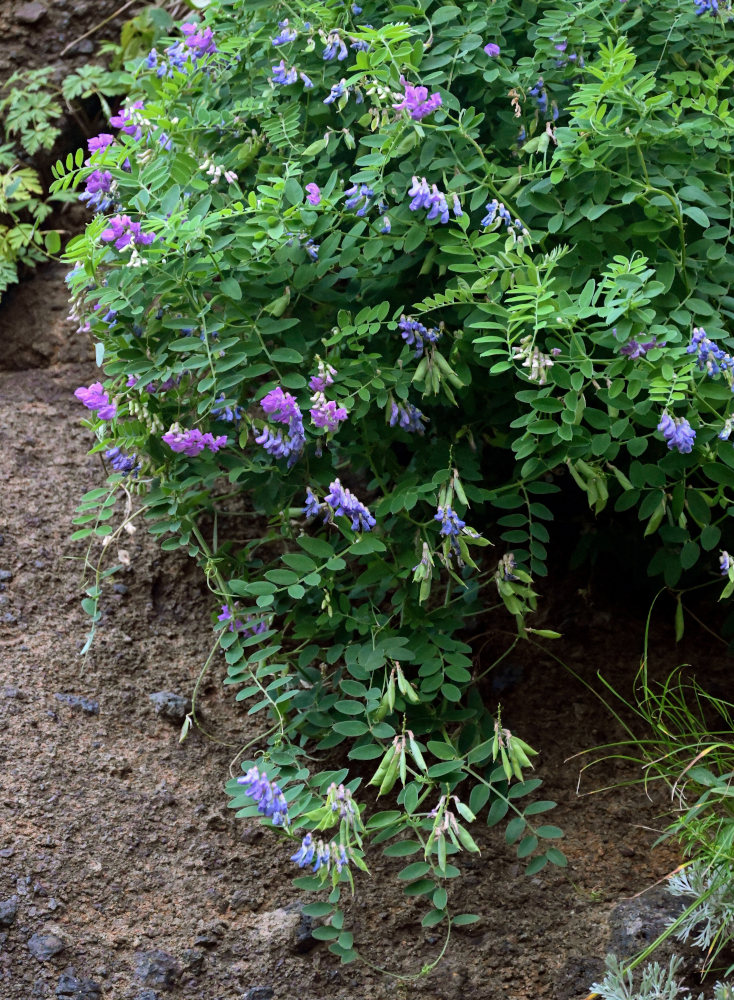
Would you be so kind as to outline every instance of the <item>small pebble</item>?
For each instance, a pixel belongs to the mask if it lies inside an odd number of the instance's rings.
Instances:
[[[21,5],[15,12],[15,18],[22,23],[29,24],[34,24],[44,17],[47,11],[45,6],[35,0],[30,0],[32,1]]]
[[[0,901],[0,927],[10,927],[14,922],[16,917],[18,905],[18,898],[14,896],[4,901]]]
[[[12,571],[5,569],[0,569],[0,582],[8,582],[13,579],[13,575]]]
[[[34,957],[40,961],[46,961],[63,951],[65,947],[64,942],[56,935],[52,933],[36,933],[28,940],[28,947]]]
[[[69,705],[72,709],[81,711],[87,714],[94,715],[99,715],[99,705],[96,701],[80,696],[63,693],[55,693],[56,699]]]

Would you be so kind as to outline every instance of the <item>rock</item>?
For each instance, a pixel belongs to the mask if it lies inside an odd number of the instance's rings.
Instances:
[[[267,986],[255,986],[246,990],[242,996],[242,1000],[273,1000],[274,996],[274,988]]]
[[[0,569],[0,582],[8,582],[12,581],[13,575],[12,571],[4,569]]]
[[[113,592],[122,595],[128,594],[128,588],[125,584],[121,583],[115,583],[113,586]]]
[[[102,990],[100,985],[89,979],[80,979],[75,976],[74,968],[70,968],[61,975],[56,990],[56,996],[62,998],[71,998],[71,1000],[99,1000]]]
[[[205,951],[194,948],[186,948],[182,953],[182,961],[187,972],[192,973],[200,973],[205,956]]]
[[[14,896],[4,901],[0,901],[0,927],[10,927],[14,922],[16,917],[18,905],[18,898]]]
[[[94,715],[99,715],[99,706],[98,702],[84,697],[71,694],[61,693],[55,693],[56,699],[69,705],[72,709],[81,711],[87,714]]]
[[[150,989],[145,989],[136,995],[135,1000],[159,1000],[159,995]]]
[[[15,15],[16,20],[26,24],[34,24],[44,17],[47,11],[45,6],[36,0],[32,0],[22,5],[16,10]]]
[[[257,933],[265,946],[270,949],[292,946],[297,928],[300,923],[300,907],[289,906],[262,913],[258,915],[256,926]]]
[[[313,936],[313,919],[301,911],[299,921],[294,931],[292,946],[292,950],[299,954],[304,954],[312,950],[318,942]]]
[[[614,907],[609,916],[610,936],[607,950],[621,956],[628,956],[640,950],[657,938],[669,924],[675,918],[682,912],[686,904],[684,900],[673,896],[663,888],[652,890],[637,898],[622,901]]]
[[[182,971],[176,959],[167,953],[158,950],[148,952],[139,953],[136,960],[135,975],[144,985],[166,990],[172,990],[181,975]]]
[[[183,724],[190,707],[190,701],[179,695],[171,692],[161,691],[149,695],[149,699],[153,704],[157,715],[166,721],[179,725]]]
[[[28,947],[34,957],[40,961],[47,961],[64,950],[65,945],[62,939],[52,932],[34,934],[28,941]]]

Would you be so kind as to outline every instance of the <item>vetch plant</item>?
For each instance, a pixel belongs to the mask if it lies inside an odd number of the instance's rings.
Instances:
[[[452,926],[451,885],[463,853],[480,846],[479,823],[504,823],[505,837],[532,874],[564,862],[558,827],[541,822],[553,801],[531,799],[542,779],[529,776],[533,749],[481,694],[487,671],[472,641],[493,611],[508,610],[520,640],[558,636],[532,624],[547,568],[553,518],[570,491],[585,494],[591,518],[613,509],[631,537],[646,537],[648,571],[672,586],[693,569],[718,585],[734,481],[734,450],[720,434],[734,416],[726,356],[732,349],[731,142],[727,17],[698,18],[694,4],[594,2],[429,4],[398,22],[389,4],[291,6],[218,1],[130,64],[131,93],[76,166],[56,165],[57,190],[85,184],[95,216],[67,249],[73,321],[96,340],[101,394],[89,418],[97,450],[136,455],[136,473],[113,470],[107,491],[84,498],[76,538],[105,541],[115,493],[131,490],[164,549],[185,548],[206,572],[216,624],[207,670],[222,651],[228,679],[249,713],[266,715],[257,759],[246,763],[277,783],[286,802],[300,888],[329,893],[313,912],[336,914],[342,886],[355,886],[375,847],[409,860],[400,876],[408,893],[426,900],[425,925]],[[336,809],[332,784],[355,800],[363,782],[344,767],[324,771],[323,754],[336,748],[363,766],[385,809]],[[347,962],[355,956],[354,942],[335,917],[324,929],[333,952]],[[90,555],[89,608],[97,615],[102,586],[100,563]],[[253,816],[259,805],[233,780],[233,806]]]

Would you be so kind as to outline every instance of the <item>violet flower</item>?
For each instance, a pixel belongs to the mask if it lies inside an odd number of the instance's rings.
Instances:
[[[197,457],[206,447],[214,454],[221,448],[227,445],[228,439],[226,435],[214,437],[211,433],[203,433],[197,429],[182,430],[174,424],[169,431],[162,436],[162,440],[176,453],[182,453],[188,457]]]
[[[155,239],[154,234],[141,232],[141,226],[140,222],[134,222],[126,215],[118,215],[109,220],[108,228],[102,231],[100,238],[104,242],[114,242],[116,249],[121,250],[132,244],[141,245],[150,245]]]
[[[664,413],[657,427],[658,431],[662,433],[669,450],[675,449],[682,454],[687,454],[691,452],[695,441],[696,433],[686,418],[671,418],[669,414]]]
[[[110,402],[108,395],[99,381],[87,387],[78,387],[73,395],[89,409],[97,412],[98,418],[104,420],[111,420],[116,416],[117,410],[116,406]]]
[[[256,443],[262,446],[266,452],[275,458],[287,457],[289,468],[296,462],[305,444],[305,434],[302,413],[294,397],[288,393],[284,393],[281,387],[275,387],[261,401],[261,406],[273,422],[286,426],[288,429],[285,435],[265,424],[260,434],[255,439]]]
[[[305,187],[307,194],[307,200],[310,205],[317,206],[321,201],[321,194],[320,189],[316,183],[308,183]]]
[[[389,421],[390,427],[398,425],[402,429],[409,433],[416,433],[423,436],[425,430],[424,423],[428,418],[416,407],[412,404],[408,403],[402,403],[398,404],[393,401]]]
[[[406,91],[401,102],[392,106],[397,111],[408,109],[411,119],[420,120],[432,113],[442,104],[440,94],[436,92],[429,96],[427,88],[420,86],[416,87],[409,83],[401,75],[400,82]]]
[[[237,779],[238,784],[243,785],[246,794],[257,803],[258,812],[271,820],[273,825],[287,827],[290,822],[288,814],[288,804],[279,785],[269,780],[265,772],[260,772],[257,767],[253,766],[242,776]]]
[[[484,46],[484,51],[488,56],[493,58],[499,56],[501,51],[500,46],[495,43],[489,43]]]

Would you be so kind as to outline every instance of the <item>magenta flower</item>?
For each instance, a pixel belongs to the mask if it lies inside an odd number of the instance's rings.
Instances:
[[[226,435],[215,437],[210,433],[203,433],[197,429],[182,430],[175,425],[167,433],[162,436],[162,440],[175,452],[184,454],[189,457],[195,457],[207,447],[213,454],[229,442]]]
[[[500,46],[495,43],[489,43],[484,46],[484,52],[490,57],[496,57],[500,55]]]
[[[414,120],[421,120],[442,105],[440,94],[434,93],[429,96],[427,88],[421,86],[415,87],[409,83],[401,76],[400,81],[406,90],[402,101],[398,104],[394,104],[393,108],[398,111],[407,109]]]
[[[80,387],[75,390],[74,394],[77,399],[85,405],[88,409],[96,411],[99,418],[103,420],[112,420],[116,415],[117,411],[115,405],[111,403],[108,396],[100,382],[96,382],[88,387]]]
[[[311,205],[315,206],[319,204],[321,200],[321,194],[320,189],[316,183],[310,183],[306,185],[305,189],[307,193],[307,200]]]
[[[326,400],[322,393],[318,393],[319,398],[310,410],[311,417],[315,426],[331,432],[337,431],[340,423],[346,420],[348,416],[346,408],[337,406],[336,402]]]
[[[107,133],[102,133],[97,136],[93,137],[88,140],[88,149],[90,153],[92,153],[106,149],[109,146],[114,143],[114,136]]]
[[[121,216],[117,215],[110,220],[108,228],[102,231],[100,239],[104,242],[114,242],[115,247],[120,251],[132,243],[139,245],[147,245],[153,242],[155,238],[154,234],[141,232],[141,226],[139,222],[132,222],[128,215]]]
[[[114,127],[118,128],[124,133],[132,136],[136,142],[142,137],[142,130],[140,125],[136,123],[135,111],[140,111],[144,106],[143,100],[134,102],[129,108],[121,108],[117,115],[110,117],[110,124]]]
[[[181,30],[184,35],[184,42],[187,47],[192,50],[195,58],[200,58],[205,55],[218,52],[213,36],[212,28],[206,28],[202,30],[197,30],[200,26],[193,22],[188,22],[181,25]]]

